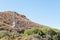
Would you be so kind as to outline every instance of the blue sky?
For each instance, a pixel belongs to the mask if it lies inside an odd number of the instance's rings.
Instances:
[[[60,29],[60,0],[0,0],[0,11],[15,11],[22,14],[27,16],[27,18],[28,18],[34,22],[45,25],[50,26],[50,27]]]

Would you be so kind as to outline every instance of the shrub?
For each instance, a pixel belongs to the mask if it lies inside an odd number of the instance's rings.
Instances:
[[[6,30],[1,30],[0,33],[0,38],[2,38],[6,36],[7,36],[13,39],[20,36],[20,35],[17,31],[11,32],[10,32]]]
[[[51,35],[52,36],[57,34],[53,29],[49,28],[40,28],[41,31],[45,34]]]
[[[9,37],[15,38],[21,36],[16,30],[15,32],[11,32],[11,36]]]
[[[54,35],[52,39],[54,40],[58,40],[58,35]]]
[[[1,40],[13,40],[8,36],[6,36],[0,39]]]
[[[1,30],[0,33],[0,38],[1,38],[5,36],[10,36],[10,32],[9,32],[5,30]]]
[[[30,35],[35,34],[42,35],[42,31],[37,28],[32,28],[24,31],[24,35]]]

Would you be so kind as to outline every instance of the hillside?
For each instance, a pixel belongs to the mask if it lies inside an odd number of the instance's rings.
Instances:
[[[7,27],[7,29],[12,27],[14,19],[13,16],[13,14],[17,15],[15,16],[16,24],[16,28],[20,30],[25,29],[27,29],[33,27],[41,27],[42,25],[35,23],[29,20],[27,17],[16,12],[8,11],[4,11],[6,12],[0,12],[0,24],[1,22],[0,26],[2,27]],[[5,29],[6,28],[4,28],[4,29]]]
[[[48,26],[43,25],[33,22],[25,16],[19,13],[10,11],[6,11],[4,12],[0,12],[0,40],[60,40],[60,30],[48,27]],[[14,15],[15,13],[15,20],[16,24],[15,27],[13,27],[14,17],[13,13]]]

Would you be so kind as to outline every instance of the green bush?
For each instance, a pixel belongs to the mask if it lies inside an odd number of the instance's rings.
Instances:
[[[0,38],[7,36],[12,37],[10,38],[15,38],[20,36],[20,35],[17,31],[11,32],[10,32],[6,30],[1,30],[0,33]]]
[[[53,29],[49,28],[45,27],[47,28],[40,28],[41,31],[45,34],[51,35],[52,36],[57,34]]]
[[[52,39],[54,40],[58,40],[58,35],[54,35]]]
[[[0,38],[4,37],[5,36],[10,36],[12,34],[10,32],[5,30],[1,30],[0,33]]]
[[[28,35],[37,34],[42,35],[42,31],[37,28],[32,28],[24,31],[24,35]]]
[[[32,28],[24,31],[24,35],[30,35],[37,34],[41,36],[42,36],[43,39],[49,38],[51,39],[49,40],[60,40],[60,31],[56,30],[46,27],[44,28]],[[45,37],[46,38],[44,38],[44,37]],[[55,38],[56,38],[57,39],[55,39]]]
[[[35,40],[35,38],[38,39],[40,38],[42,40],[60,40],[60,30],[48,28],[49,27],[46,27],[42,28],[35,28],[27,29],[23,32],[25,33],[22,33],[22,34],[17,31],[13,31],[11,32],[7,30],[0,30],[0,39],[3,40],[3,39],[7,40],[17,40],[24,39],[25,40],[24,36],[25,37],[28,37],[26,38],[27,40],[29,36],[30,39],[31,37]],[[7,37],[8,37],[9,38],[7,38]],[[5,39],[5,38],[6,38],[6,39]]]
[[[14,38],[21,36],[16,30],[15,32],[11,32],[11,36],[9,37]]]

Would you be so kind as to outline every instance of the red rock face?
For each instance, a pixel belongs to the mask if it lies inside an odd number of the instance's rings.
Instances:
[[[16,16],[14,17],[16,17],[15,19],[16,21],[16,25],[17,29],[21,30],[22,29],[26,29],[34,27],[42,27],[42,25],[35,23],[26,18],[26,16],[19,14],[15,12],[9,11],[5,11],[7,12],[0,12],[0,23],[3,23],[1,25],[2,25],[1,27],[3,27],[3,25],[4,24],[5,27],[8,27],[11,28],[13,24],[12,24],[14,20],[13,17],[13,12]],[[7,28],[7,29],[8,29],[9,28]]]

